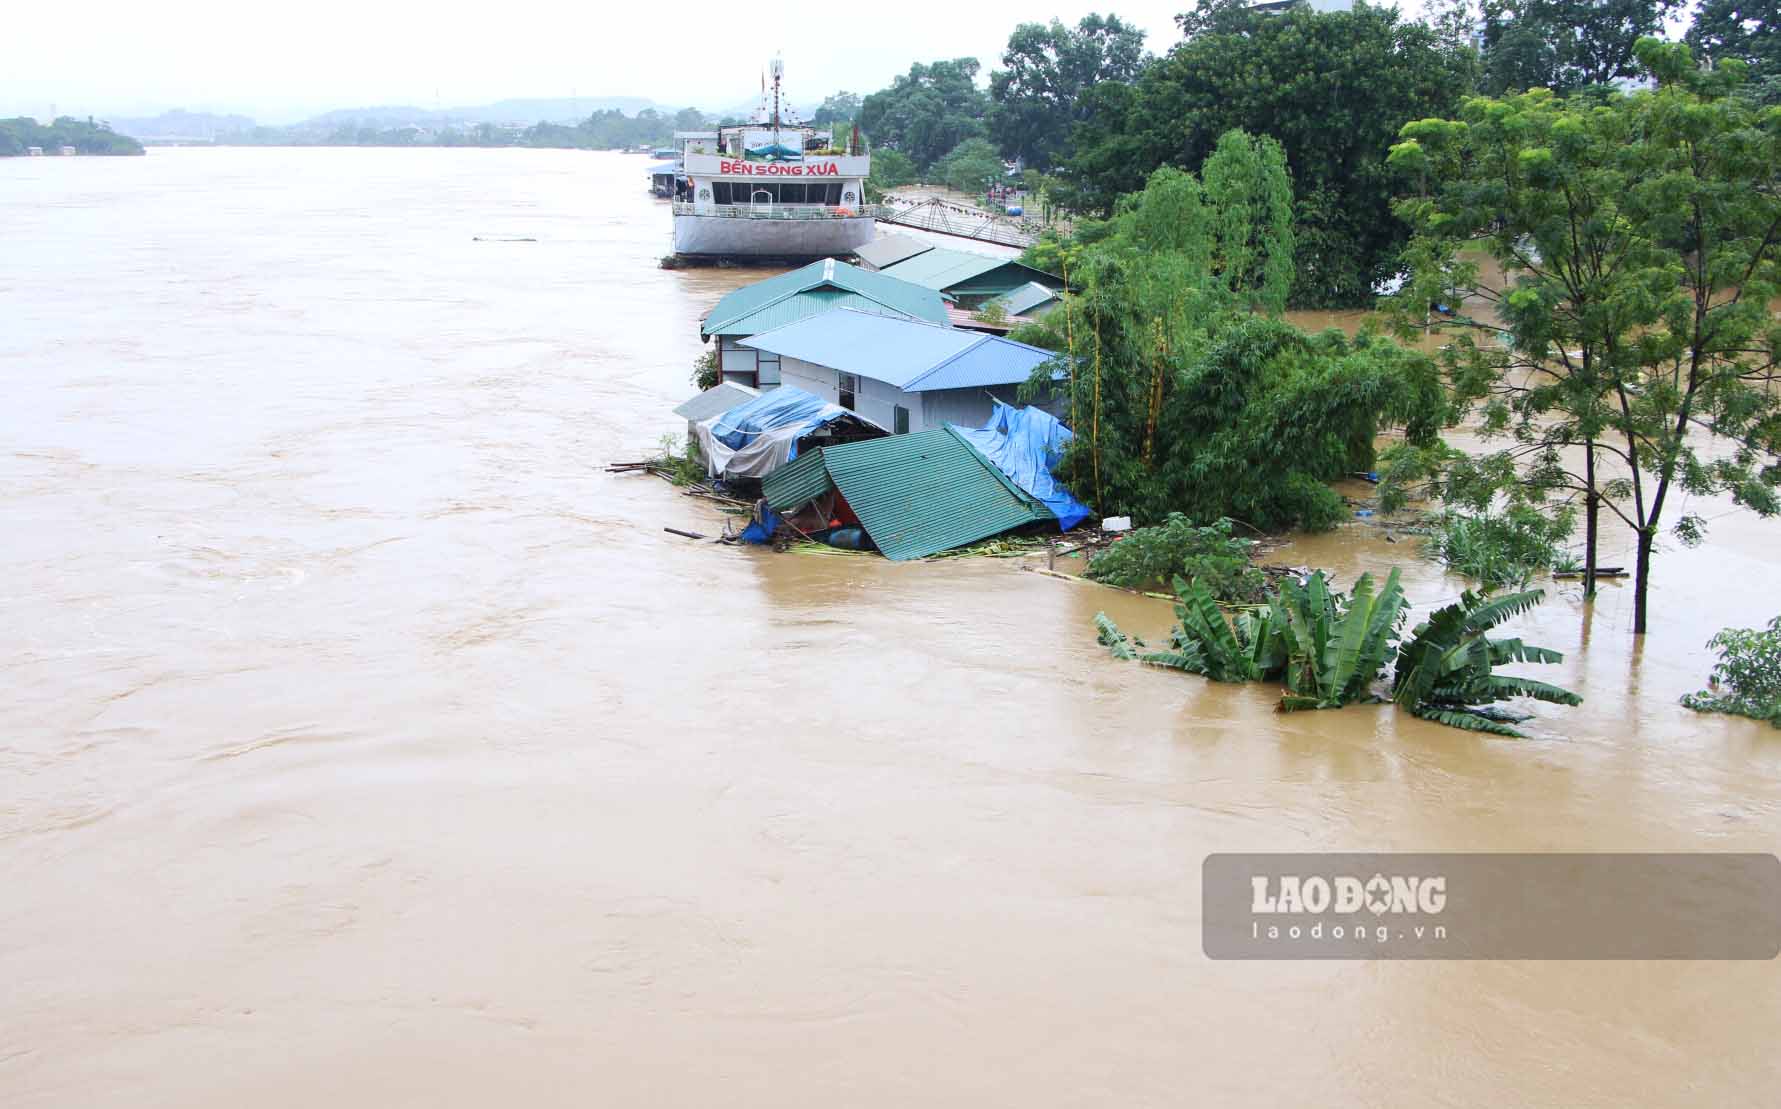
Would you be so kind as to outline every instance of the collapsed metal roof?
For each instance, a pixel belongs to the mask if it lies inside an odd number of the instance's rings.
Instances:
[[[762,483],[763,495],[774,509],[787,512],[834,488],[838,489],[880,551],[891,560],[916,559],[980,540],[1031,523],[1056,523],[1057,517],[1045,506],[1017,487],[951,427],[813,449],[769,475]]]

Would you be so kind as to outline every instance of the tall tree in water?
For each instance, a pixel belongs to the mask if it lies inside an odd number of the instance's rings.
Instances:
[[[910,157],[923,173],[966,139],[984,137],[988,99],[974,82],[981,66],[975,57],[914,64],[908,73],[895,78],[891,86],[863,98],[858,119],[859,125],[874,145],[898,150]]]
[[[1024,22],[1013,31],[1001,59],[1004,68],[991,72],[989,131],[1004,155],[1021,160],[1029,168],[1048,169],[1066,152],[1073,124],[1087,115],[1081,101],[1085,91],[1105,82],[1128,83],[1135,80],[1144,63],[1143,32],[1111,15],[1089,14],[1072,29],[1054,18],[1049,25]]]
[[[1681,8],[1685,0],[1483,0],[1484,90],[1493,94],[1539,87],[1565,92],[1634,76],[1639,69],[1633,46],[1642,37],[1660,34],[1668,17]]]
[[[1483,497],[1495,482],[1516,498],[1573,492],[1584,498],[1589,517],[1609,513],[1631,530],[1636,547],[1634,633],[1649,629],[1653,556],[1666,530],[1685,545],[1701,542],[1707,521],[1688,507],[1691,499],[1722,495],[1765,516],[1781,510],[1781,393],[1777,370],[1781,327],[1768,307],[1781,292],[1781,196],[1774,170],[1781,161],[1781,109],[1762,109],[1735,93],[1745,74],[1740,64],[1702,73],[1685,46],[1643,39],[1636,56],[1659,87],[1594,103],[1566,102],[1541,89],[1506,100],[1473,99],[1458,121],[1424,120],[1406,127],[1392,161],[1417,183],[1417,195],[1401,208],[1419,229],[1408,308],[1413,315],[1458,289],[1493,301],[1497,323],[1461,319],[1465,331],[1494,330],[1505,342],[1476,343],[1459,335],[1448,363],[1457,400],[1482,404],[1485,429],[1509,435],[1511,445],[1480,460],[1447,460],[1447,488]],[[1440,463],[1435,452],[1400,452],[1393,481]],[[1486,283],[1461,252],[1482,249],[1502,271],[1502,280]]]

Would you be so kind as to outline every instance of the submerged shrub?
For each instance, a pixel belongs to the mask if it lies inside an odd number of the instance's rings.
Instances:
[[[1434,528],[1424,546],[1424,553],[1445,563],[1451,569],[1491,587],[1524,587],[1535,574],[1569,567],[1573,561],[1561,545],[1574,530],[1574,513],[1568,509],[1549,514],[1524,505],[1501,512],[1471,513],[1449,510],[1435,519]]]
[[[1197,526],[1180,513],[1171,513],[1162,525],[1136,529],[1093,558],[1084,573],[1089,579],[1123,588],[1140,588],[1164,584],[1177,577],[1202,584],[1216,601],[1227,603],[1259,603],[1266,594],[1266,577],[1249,562],[1253,541],[1232,537],[1233,523],[1227,518],[1206,526]]]
[[[1718,689],[1688,694],[1681,700],[1684,705],[1697,711],[1731,713],[1768,721],[1781,728],[1781,616],[1777,616],[1763,629],[1728,628],[1721,631],[1708,641],[1708,647],[1716,650],[1719,658],[1710,679]]]

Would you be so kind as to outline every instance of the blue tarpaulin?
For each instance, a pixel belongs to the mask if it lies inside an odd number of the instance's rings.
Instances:
[[[1051,471],[1061,459],[1064,449],[1074,436],[1055,417],[1036,407],[1015,408],[998,400],[989,421],[980,429],[953,429],[1007,476],[1013,483],[1049,508],[1058,517],[1061,530],[1069,530],[1088,516],[1090,511],[1053,478]]]
[[[714,422],[712,432],[714,438],[734,450],[743,449],[762,433],[794,426],[807,430],[827,424],[851,413],[806,391],[788,385],[763,393],[727,411]]]

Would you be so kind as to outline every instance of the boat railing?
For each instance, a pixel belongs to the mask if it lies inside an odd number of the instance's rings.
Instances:
[[[877,217],[877,206],[867,205],[849,207],[806,204],[780,205],[715,205],[676,201],[673,205],[674,215],[695,215],[747,219],[799,220],[818,220]]]

